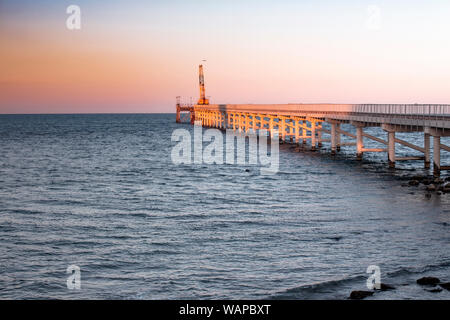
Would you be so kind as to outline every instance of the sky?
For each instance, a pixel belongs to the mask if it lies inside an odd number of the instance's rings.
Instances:
[[[176,95],[187,101],[198,99],[198,64],[204,63],[206,92],[212,103],[450,103],[450,0],[333,1],[243,0],[110,0],[106,1],[94,0],[0,0],[0,113],[133,113],[174,112]],[[69,5],[78,5],[81,10],[81,30],[69,30],[65,24],[70,15],[65,12]]]

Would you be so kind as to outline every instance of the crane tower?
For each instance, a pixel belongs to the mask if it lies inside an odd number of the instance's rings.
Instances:
[[[200,93],[200,97],[197,104],[200,105],[209,105],[209,99],[206,98],[205,93],[204,75],[203,72],[203,65],[200,65],[199,68],[199,81]]]

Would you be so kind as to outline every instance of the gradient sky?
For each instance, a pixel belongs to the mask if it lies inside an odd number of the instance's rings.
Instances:
[[[198,98],[198,65],[204,58],[206,91],[212,103],[450,103],[450,1],[394,1],[342,1],[186,0],[179,1],[97,0],[43,1],[0,0],[0,113],[174,112],[175,96]],[[82,30],[72,32],[66,28],[66,8],[71,4],[80,5],[82,13]],[[368,8],[372,4],[381,10],[378,20]]]

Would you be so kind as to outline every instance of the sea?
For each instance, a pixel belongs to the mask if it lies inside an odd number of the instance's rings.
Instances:
[[[439,277],[442,282],[450,282],[450,194],[428,193],[423,185],[411,187],[408,183],[412,176],[430,174],[421,161],[398,162],[396,169],[389,169],[385,153],[365,153],[363,161],[355,161],[355,146],[343,147],[337,156],[331,156],[329,142],[316,152],[287,143],[279,146],[279,170],[273,175],[262,174],[258,164],[173,163],[172,152],[177,143],[172,137],[176,129],[184,129],[193,134],[193,126],[187,123],[175,124],[175,114],[63,114],[57,115],[0,115],[0,299],[347,299],[352,290],[367,290],[370,266],[377,268],[381,282],[393,286],[393,290],[377,292],[366,299],[450,299],[450,291],[417,285],[416,280],[425,276]],[[423,146],[423,135],[399,133],[397,137]],[[379,128],[367,128],[368,133],[385,138],[387,134]],[[398,155],[411,155],[416,151],[398,147]],[[442,164],[450,165],[449,153],[442,151]],[[343,129],[354,132],[351,126],[343,125]],[[441,141],[450,146],[449,137]]]

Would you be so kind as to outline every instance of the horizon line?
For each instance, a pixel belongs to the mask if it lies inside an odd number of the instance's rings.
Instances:
[[[76,113],[0,113],[0,116],[5,115],[103,115],[124,114],[137,114],[135,115],[142,114],[176,114],[176,112],[102,112],[87,112],[83,113],[83,112],[78,113],[74,112]]]

